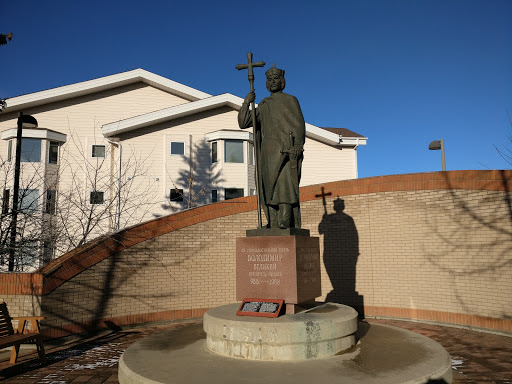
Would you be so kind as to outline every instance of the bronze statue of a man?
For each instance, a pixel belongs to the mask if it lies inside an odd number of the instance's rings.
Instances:
[[[266,86],[271,94],[260,102],[256,110],[256,128],[254,132],[255,147],[259,148],[258,169],[260,201],[266,216],[269,228],[301,228],[301,219],[299,201],[299,186],[305,138],[305,123],[298,100],[293,96],[282,92],[285,87],[284,70],[273,67],[266,72]],[[247,94],[238,115],[238,122],[241,129],[252,127],[252,121],[249,106],[255,99],[255,94],[253,90]]]

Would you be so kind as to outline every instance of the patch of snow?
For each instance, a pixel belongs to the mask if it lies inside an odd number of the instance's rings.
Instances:
[[[457,370],[463,366],[463,360],[456,359],[452,359],[452,368],[453,370]]]

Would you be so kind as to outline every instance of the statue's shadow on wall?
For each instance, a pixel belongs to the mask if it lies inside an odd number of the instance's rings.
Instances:
[[[358,233],[353,218],[345,213],[345,200],[338,198],[334,202],[334,213],[328,214],[324,203],[325,213],[323,216],[318,228],[319,233],[324,235],[323,261],[333,289],[327,294],[326,301],[349,305],[358,311],[360,317],[364,319],[364,302],[363,297],[356,290],[356,269],[359,253],[359,242]]]

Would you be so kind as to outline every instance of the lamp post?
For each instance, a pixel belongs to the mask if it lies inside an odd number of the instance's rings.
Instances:
[[[8,271],[14,271],[14,262],[15,252],[17,220],[18,210],[20,169],[21,159],[21,155],[22,133],[23,127],[28,128],[37,128],[38,124],[36,119],[30,115],[24,115],[20,111],[17,123],[17,134],[15,158],[15,168],[13,192],[12,212],[12,216],[10,228],[10,241],[9,252]]]
[[[445,157],[444,140],[445,139],[441,139],[441,140],[432,141],[429,145],[429,150],[441,150],[442,166],[442,171],[446,171]]]

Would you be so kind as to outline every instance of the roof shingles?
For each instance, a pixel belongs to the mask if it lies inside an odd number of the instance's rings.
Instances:
[[[319,127],[321,128],[328,131],[335,133],[343,137],[351,137],[355,138],[359,137],[362,138],[366,138],[366,137],[360,134],[354,132],[346,128],[339,128],[323,127]]]

